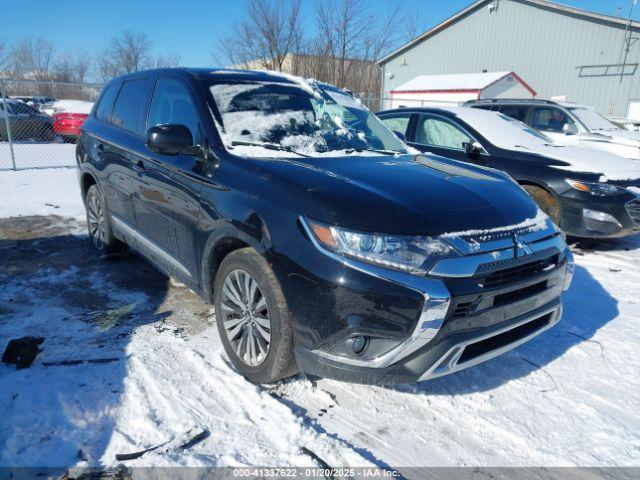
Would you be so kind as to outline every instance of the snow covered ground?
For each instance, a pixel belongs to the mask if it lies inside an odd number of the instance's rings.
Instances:
[[[313,382],[301,375],[269,389],[250,385],[229,366],[219,341],[211,308],[182,286],[162,276],[138,258],[101,259],[91,250],[83,232],[83,211],[73,168],[0,173],[0,350],[9,339],[31,334],[46,338],[34,365],[22,371],[0,363],[0,466],[118,465],[115,454],[130,453],[170,442],[124,465],[240,466],[245,465],[319,465],[318,457],[331,466],[382,466],[631,466],[640,464],[640,294],[640,237],[575,246],[577,268],[573,286],[566,295],[564,319],[554,328],[511,353],[457,374],[418,384],[389,387],[351,385],[329,380]],[[201,441],[185,449],[180,446],[197,432],[205,432]]]

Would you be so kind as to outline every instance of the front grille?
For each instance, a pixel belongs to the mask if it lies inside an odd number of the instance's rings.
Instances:
[[[513,329],[466,346],[458,362],[463,363],[518,341],[545,327],[552,320],[553,312],[549,313]]]
[[[501,294],[495,296],[493,300],[493,306],[500,306],[518,301],[527,298],[543,291],[547,288],[547,280],[522,288]]]
[[[637,225],[640,225],[640,199],[631,202],[626,205],[627,210],[634,223]]]
[[[551,269],[557,265],[558,261],[558,254],[553,256],[526,263],[513,267],[497,271],[490,274],[483,280],[480,281],[485,288],[492,288],[511,283],[527,279],[537,274]]]

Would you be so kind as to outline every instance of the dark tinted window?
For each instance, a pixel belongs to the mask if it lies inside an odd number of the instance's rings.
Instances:
[[[128,131],[141,135],[144,133],[143,122],[146,110],[146,101],[147,79],[141,79],[139,80],[132,80],[123,82],[115,104],[111,118],[111,123]]]
[[[101,97],[99,101],[98,105],[96,109],[96,117],[101,120],[108,121],[111,113],[114,101],[118,91],[119,83],[114,83],[107,87]]]
[[[550,107],[537,107],[533,109],[532,121],[531,126],[534,128],[545,131],[562,132],[564,124],[572,124],[574,123],[563,111],[558,108]]]
[[[18,115],[33,115],[37,113],[33,108],[26,104],[19,102],[9,103],[9,109],[13,114]]]
[[[197,144],[201,143],[199,131],[199,119],[197,110],[187,89],[183,84],[176,80],[168,79],[159,79],[156,84],[150,109],[149,116],[149,127],[161,124],[179,124],[187,126],[191,130],[193,141]]]
[[[501,106],[499,111],[503,114],[521,121],[526,122],[528,107],[526,106],[516,106],[504,105],[506,106]]]
[[[494,105],[472,105],[474,109],[475,108],[486,110],[494,110],[492,111],[498,110],[498,107]]]

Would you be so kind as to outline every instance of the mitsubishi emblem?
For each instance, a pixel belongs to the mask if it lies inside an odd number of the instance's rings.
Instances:
[[[533,254],[530,246],[522,240],[520,238],[517,234],[513,234],[514,248],[514,253],[516,259],[522,257]]]

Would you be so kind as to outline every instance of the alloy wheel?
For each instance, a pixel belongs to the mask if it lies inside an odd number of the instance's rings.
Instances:
[[[89,234],[94,245],[97,249],[102,250],[105,244],[105,235],[104,214],[100,203],[96,195],[90,195],[87,206]]]
[[[224,280],[221,296],[222,318],[224,329],[231,345],[239,359],[249,366],[258,366],[265,360],[269,351],[271,336],[271,324],[266,299],[257,282],[250,274],[243,270],[237,269],[230,272]]]

